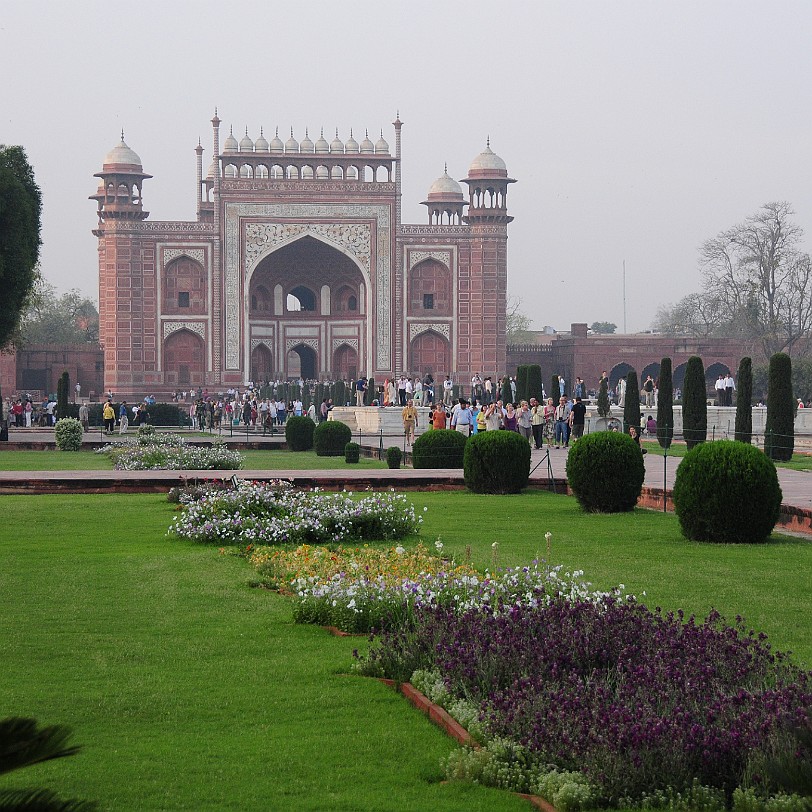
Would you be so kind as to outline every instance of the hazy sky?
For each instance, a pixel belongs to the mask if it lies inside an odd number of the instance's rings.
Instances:
[[[626,259],[626,322],[629,332],[648,328],[659,305],[698,289],[697,247],[771,200],[790,200],[812,243],[812,107],[810,103],[812,2],[608,2],[498,2],[422,0],[365,2],[208,2],[13,2],[5,0],[0,17],[0,143],[24,145],[44,194],[43,273],[63,291],[73,287],[97,297],[97,264],[94,193],[103,157],[118,141],[120,130],[154,179],[145,183],[144,200],[152,219],[195,219],[195,145],[202,138],[205,168],[211,160],[211,118],[216,104],[226,132],[272,135],[277,125],[284,140],[291,125],[300,140],[307,125],[314,140],[323,125],[327,137],[383,133],[394,149],[393,120],[399,110],[403,127],[403,220],[417,224],[428,221],[420,202],[447,162],[450,174],[460,180],[488,137],[517,183],[509,189],[509,289],[538,328],[568,329],[571,321],[612,321],[623,327],[622,266]]]

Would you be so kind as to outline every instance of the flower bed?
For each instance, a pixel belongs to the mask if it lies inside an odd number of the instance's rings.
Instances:
[[[208,492],[196,500],[181,499],[182,511],[170,528],[171,534],[194,541],[222,545],[261,545],[345,543],[355,541],[400,539],[418,532],[422,519],[406,499],[393,493],[371,495],[355,500],[351,494],[326,494],[317,490],[307,492],[294,490],[290,483],[275,481],[268,483],[241,482],[234,490]]]
[[[95,452],[109,457],[117,470],[239,470],[242,466],[245,458],[238,452],[229,450],[223,443],[216,441],[209,447],[188,445],[182,437],[164,433],[152,433],[106,445]]]
[[[594,600],[558,599],[460,611],[439,603],[417,606],[407,624],[383,634],[380,643],[361,663],[362,672],[404,681],[413,676],[426,694],[439,701],[486,743],[484,750],[459,750],[446,764],[449,777],[473,779],[510,789],[538,793],[566,810],[602,805],[657,808],[803,809],[803,800],[782,795],[766,801],[769,794],[798,788],[781,775],[781,766],[805,764],[808,774],[812,752],[792,731],[808,724],[812,697],[812,675],[791,665],[785,657],[772,651],[763,637],[746,631],[740,619],[731,627],[715,612],[702,622],[648,609],[633,599],[607,596]]]

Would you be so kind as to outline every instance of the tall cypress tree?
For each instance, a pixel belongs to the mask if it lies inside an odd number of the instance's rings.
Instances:
[[[558,374],[554,374],[551,379],[551,386],[548,392],[548,396],[553,398],[554,404],[558,405],[558,401],[560,396],[559,376]]]
[[[516,384],[516,397],[519,402],[528,399],[528,381],[529,365],[519,365],[517,369]]]
[[[683,389],[683,433],[688,449],[706,440],[707,436],[707,397],[704,367],[701,357],[693,356],[688,359]]]
[[[57,419],[61,419],[68,416],[68,405],[70,385],[70,376],[66,369],[59,378],[57,389]]]
[[[502,378],[501,385],[501,397],[503,404],[507,404],[508,402],[512,402],[512,392],[510,384],[510,379],[507,375]]]
[[[624,432],[628,433],[628,429],[632,425],[639,429],[641,416],[640,407],[640,392],[637,373],[633,369],[626,375],[626,391],[624,405]]]
[[[670,447],[673,437],[674,422],[673,415],[673,392],[672,359],[667,357],[661,360],[659,378],[657,414],[657,436],[658,442],[662,448],[666,449]]]
[[[735,427],[735,440],[750,444],[752,440],[752,389],[753,385],[752,362],[751,357],[743,357],[740,362],[737,374],[737,393]]]
[[[790,357],[783,353],[777,353],[770,358],[765,439],[765,452],[772,460],[787,461],[791,459],[794,448],[794,427],[795,405],[792,388],[792,370]]]
[[[597,399],[597,409],[599,417],[607,417],[610,413],[610,404],[608,394],[608,382],[606,378],[602,378],[600,382],[600,388]]]
[[[542,399],[542,375],[540,365],[535,364],[527,366],[527,393],[528,399],[535,397],[540,403]]]

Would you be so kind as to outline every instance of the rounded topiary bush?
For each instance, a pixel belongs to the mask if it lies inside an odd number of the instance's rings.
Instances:
[[[305,451],[313,448],[314,442],[314,433],[316,425],[312,419],[306,416],[294,416],[287,420],[285,426],[285,438],[288,449],[294,451]]]
[[[389,469],[400,469],[402,458],[402,452],[400,448],[396,446],[387,448],[386,459]]]
[[[581,506],[585,511],[607,513],[629,511],[634,508],[641,493],[645,474],[643,459],[640,448],[630,436],[618,432],[600,431],[581,437],[570,449],[566,465],[566,469],[569,485]]]
[[[359,462],[360,456],[360,445],[354,442],[350,442],[346,444],[344,452],[345,458],[345,462],[351,464]]]
[[[462,468],[464,451],[468,438],[461,433],[450,429],[433,429],[423,434],[415,440],[412,450],[412,464],[415,469],[440,468]]]
[[[63,418],[58,420],[55,426],[55,440],[57,449],[64,451],[77,451],[81,450],[83,434],[83,428],[81,422],[74,418]]]
[[[352,434],[350,428],[345,424],[336,420],[327,420],[315,427],[313,434],[313,445],[318,456],[343,456],[346,444],[352,440]]]
[[[499,494],[518,493],[525,487],[529,479],[531,452],[529,443],[523,436],[511,431],[496,430],[479,433],[469,438],[464,451],[464,480],[467,487],[473,492]]]
[[[756,447],[736,441],[719,441],[697,445],[686,454],[677,470],[673,496],[675,508],[683,534],[688,539],[702,541],[754,543],[765,541],[772,531],[779,516],[782,494],[774,464]]]

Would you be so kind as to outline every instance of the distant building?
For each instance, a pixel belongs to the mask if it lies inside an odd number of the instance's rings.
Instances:
[[[463,178],[468,194],[445,172],[431,187],[425,202],[429,221],[424,225],[401,224],[401,120],[394,121],[395,154],[384,139],[324,138],[287,139],[228,135],[220,149],[220,118],[212,118],[214,159],[203,176],[203,146],[197,145],[196,221],[149,221],[141,190],[147,178],[138,155],[122,139],[104,159],[96,195],[98,214],[100,339],[105,351],[104,387],[125,396],[168,393],[188,387],[224,388],[274,378],[351,379],[364,373],[380,380],[394,374],[495,375],[506,369],[507,225],[507,190],[511,182],[504,162],[486,146]]]

